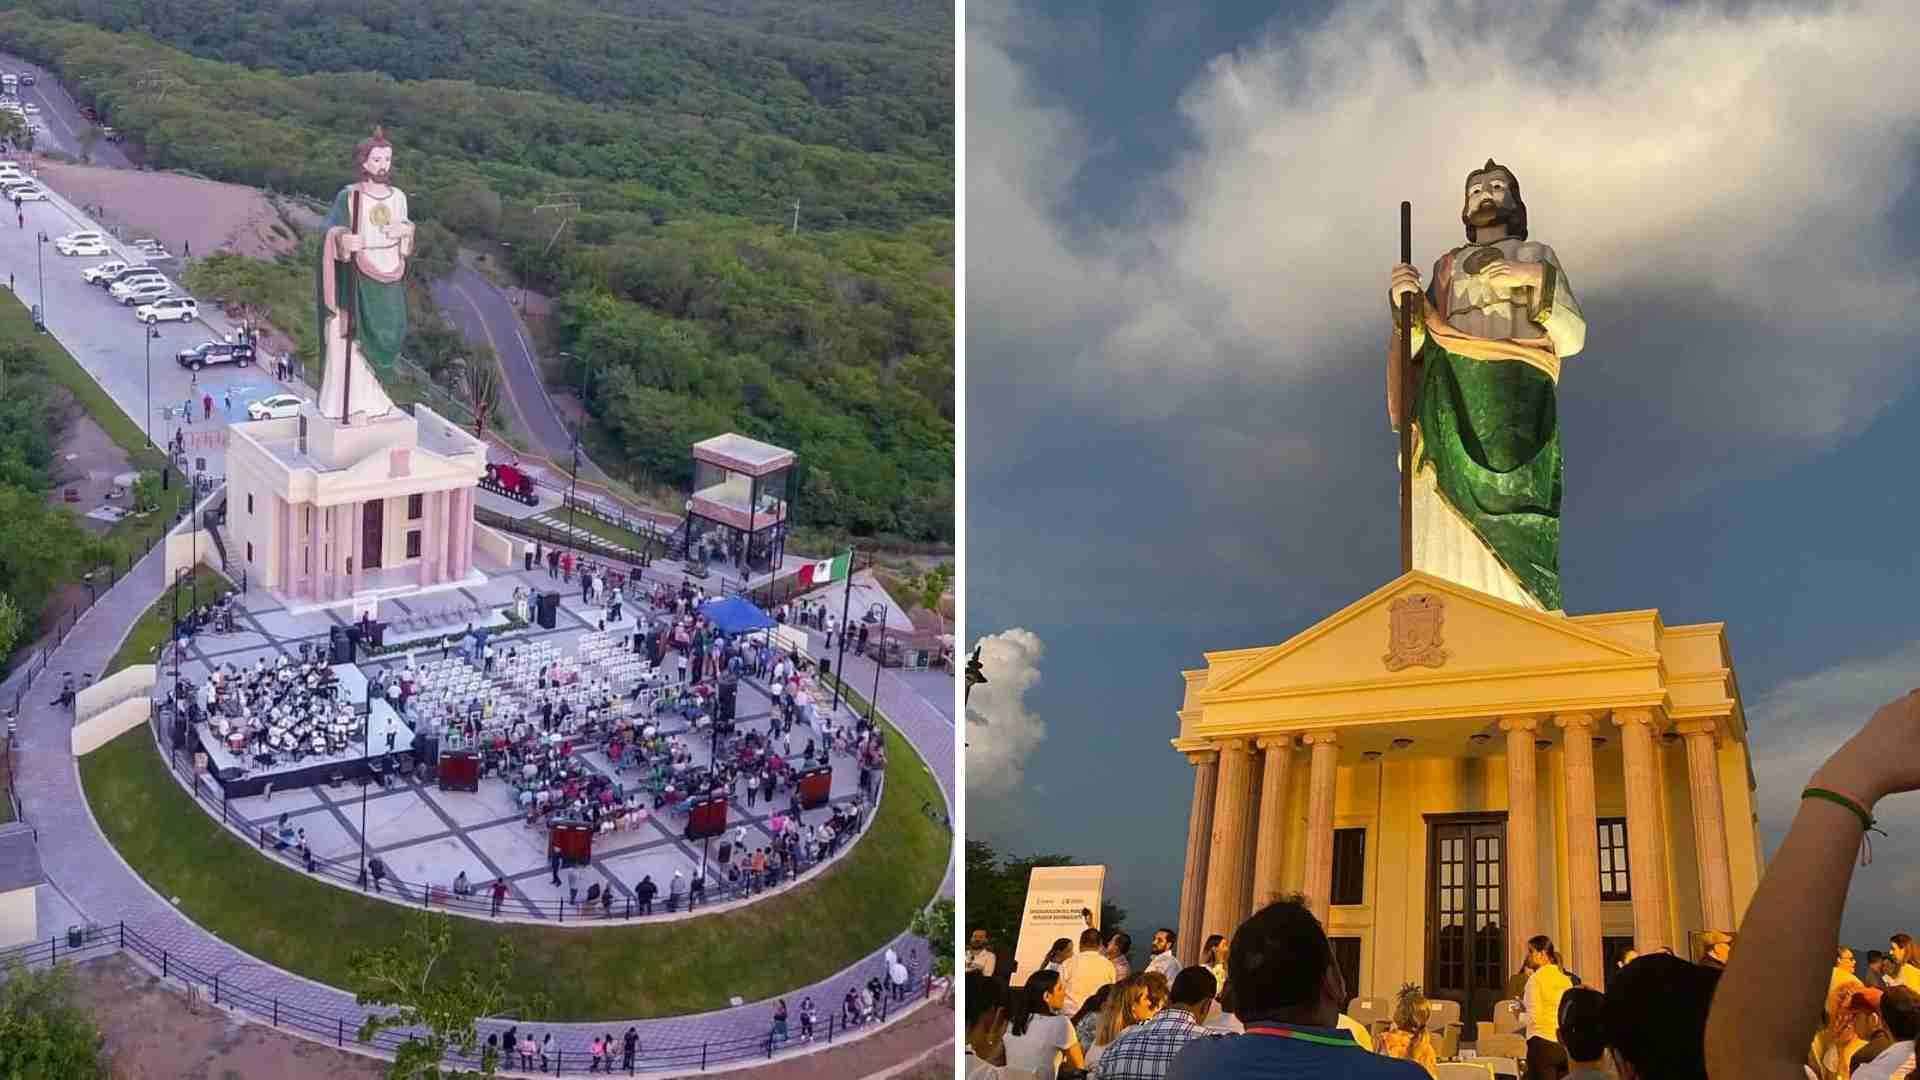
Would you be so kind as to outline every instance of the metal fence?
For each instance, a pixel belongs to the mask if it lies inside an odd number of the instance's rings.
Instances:
[[[10,722],[19,716],[27,693],[31,692],[36,680],[45,675],[53,655],[64,643],[68,635],[84,614],[149,552],[167,534],[164,529],[149,535],[132,538],[128,550],[107,563],[84,574],[80,583],[86,590],[84,597],[76,597],[77,603],[57,616],[48,636],[14,671],[22,677],[9,713]],[[76,692],[90,682],[94,673],[86,672],[80,674],[73,687]],[[168,524],[169,529],[182,518],[176,517]]]
[[[390,1054],[417,1039],[405,1030],[383,1030],[363,1042],[358,1035],[365,1014],[348,1015],[312,1009],[235,985],[176,955],[162,943],[123,921],[103,926],[73,927],[67,934],[0,951],[0,968],[50,966],[124,951],[136,957],[164,980],[176,980],[188,994],[189,1002],[206,1001],[226,1009],[247,1013],[257,1020],[344,1048],[364,1046]],[[502,1055],[497,1063],[501,1071],[554,1075],[600,1068],[610,1073],[692,1069],[699,1070],[751,1060],[770,1060],[780,1051],[815,1042],[829,1045],[855,1028],[882,1023],[912,999],[931,999],[935,982],[928,976],[909,981],[912,989],[903,994],[890,991],[879,996],[872,1019],[848,1023],[836,1005],[808,1039],[794,1025],[783,1038],[769,1016],[766,1031],[737,1038],[670,1045],[641,1045],[629,1065],[618,1047],[610,1048],[600,1067],[586,1046],[551,1046],[533,1055],[529,1067],[520,1067],[520,1055]],[[481,1069],[480,1054],[453,1053],[446,1055],[443,1064],[469,1069]]]

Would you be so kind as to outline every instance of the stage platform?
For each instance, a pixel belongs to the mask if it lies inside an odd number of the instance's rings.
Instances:
[[[368,680],[355,664],[332,665],[339,679],[338,698],[359,707],[367,706],[369,733],[342,751],[296,757],[275,752],[273,765],[262,765],[250,749],[237,755],[202,722],[194,725],[194,738],[207,757],[208,769],[230,799],[262,794],[270,783],[276,792],[325,784],[336,772],[349,782],[372,775],[371,761],[385,757],[389,753],[387,735],[393,735],[392,753],[412,752],[415,732],[385,700],[374,700],[368,707]]]

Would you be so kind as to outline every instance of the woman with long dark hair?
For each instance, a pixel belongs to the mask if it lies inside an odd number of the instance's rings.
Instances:
[[[1522,991],[1519,1006],[1527,1040],[1527,1080],[1561,1080],[1569,1071],[1569,1058],[1558,1040],[1558,1018],[1561,999],[1573,983],[1561,966],[1561,959],[1551,939],[1545,935],[1537,935],[1527,941],[1528,965],[1532,970]]]
[[[1048,951],[1043,966],[1043,970],[1057,973],[1066,960],[1073,954],[1073,940],[1063,937],[1056,940]]]
[[[1007,1068],[1029,1070],[1041,1080],[1057,1080],[1062,1063],[1077,1071],[1085,1068],[1084,1054],[1072,1024],[1058,1012],[1065,1002],[1066,988],[1055,971],[1039,971],[1030,977],[1025,986],[1015,991],[1010,1026],[1003,1040]]]

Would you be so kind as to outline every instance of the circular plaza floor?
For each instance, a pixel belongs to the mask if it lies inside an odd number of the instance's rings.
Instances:
[[[595,834],[590,865],[562,869],[558,886],[548,866],[548,828],[528,826],[510,784],[489,775],[475,792],[445,791],[409,777],[384,788],[351,781],[226,800],[226,821],[251,841],[286,817],[289,827],[303,829],[318,863],[331,864],[322,878],[353,889],[364,837],[367,853],[384,861],[389,877],[379,894],[397,904],[420,906],[426,889],[450,891],[455,877],[464,871],[475,895],[453,911],[486,918],[489,883],[500,878],[509,886],[500,917],[554,923],[565,901],[585,897],[593,884],[612,892],[611,913],[616,921],[630,914],[635,885],[648,875],[658,887],[652,918],[665,918],[669,884],[677,870],[691,883],[706,856],[717,866],[718,837],[706,842],[684,839],[686,820],[665,807],[651,811],[638,827]],[[242,633],[197,636],[180,675],[200,683],[215,665],[249,666],[264,657],[270,666],[283,654],[297,661],[301,642],[324,643],[331,629],[351,614],[343,608],[295,614],[263,591],[243,596]],[[409,635],[461,630],[481,610],[510,604],[516,586],[569,589],[538,570],[494,574],[485,583],[381,603],[380,618],[413,620]],[[603,609],[582,602],[577,584],[563,594],[558,624],[553,631],[534,626],[494,636],[497,656],[532,641],[551,642],[562,658],[574,656],[579,639],[597,626]],[[729,801],[726,837],[746,829],[745,851],[771,845],[768,818],[787,809],[787,792],[748,806],[742,782],[739,799]],[[763,681],[742,678],[735,717],[739,730],[767,733],[774,703]],[[859,788],[856,758],[835,754],[830,804],[802,814],[802,823],[811,830],[830,817],[833,806],[851,804]],[[724,889],[724,872],[714,869],[702,913],[719,904],[749,904],[781,892],[784,885],[742,898]],[[617,776],[605,753],[597,748],[574,753],[590,772]],[[213,779],[201,777],[200,805],[219,819],[222,799]],[[359,663],[369,678],[407,661],[405,651]],[[697,732],[682,736],[697,766],[709,763],[709,741]],[[597,910],[580,919],[578,907],[565,905],[565,924],[605,925]],[[439,659],[441,650],[435,642],[416,651],[418,663]],[[296,866],[292,850],[276,855],[269,844],[260,855]],[[813,734],[805,725],[792,732],[796,752]],[[837,859],[864,838],[865,829],[838,848]],[[630,769],[616,777],[634,790],[638,775]],[[632,610],[612,630],[635,628]],[[797,880],[804,883],[819,869],[813,866]]]

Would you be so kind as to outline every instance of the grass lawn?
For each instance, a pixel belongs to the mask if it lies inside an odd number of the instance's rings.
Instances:
[[[586,534],[634,551],[650,551],[658,555],[661,549],[657,541],[652,540],[635,531],[603,521],[586,512],[576,511],[571,516],[572,526],[576,533]],[[565,538],[569,516],[564,507],[545,512],[562,523],[556,528],[556,535]]]
[[[675,1015],[726,1007],[734,994],[754,1002],[828,976],[891,940],[936,893],[950,855],[950,835],[921,812],[924,801],[942,805],[937,782],[907,741],[893,732],[885,798],[867,836],[821,876],[745,909],[676,922],[571,930],[452,917],[453,955],[484,963],[503,934],[517,947],[515,994],[546,993],[551,1013],[522,1019],[580,1021]],[[168,774],[143,726],[79,760],[84,790],[99,824],[130,865],[193,921],[250,955],[346,990],[350,951],[344,942],[379,948],[400,943],[409,916],[393,906],[320,882],[261,854],[210,819]]]
[[[167,589],[136,623],[100,678],[104,678],[131,665],[152,662],[155,649],[166,640],[171,629],[173,606],[171,589]],[[223,575],[203,564],[197,564],[193,580],[198,586],[182,582],[182,611],[189,604],[193,589],[197,587],[201,598],[215,596],[233,586]]]

